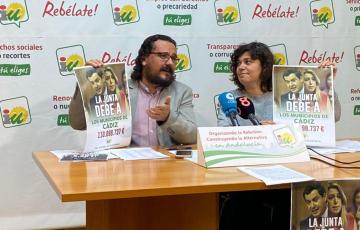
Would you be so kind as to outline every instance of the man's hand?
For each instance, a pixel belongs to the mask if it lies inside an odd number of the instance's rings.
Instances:
[[[328,66],[333,66],[333,78],[335,79],[337,71],[337,68],[335,62],[332,62],[328,60],[325,61],[322,61],[324,62],[320,63],[319,67],[321,68],[330,67]]]
[[[85,64],[85,65],[89,65],[95,68],[97,68],[102,67],[104,63],[102,61],[95,59],[94,59],[87,61]]]
[[[151,108],[146,111],[149,117],[157,121],[165,121],[168,119],[170,112],[170,103],[171,97],[169,96],[167,96],[165,100],[164,104],[155,106],[156,107]]]
[[[263,120],[259,122],[262,124],[260,125],[273,125],[276,123],[271,120]]]

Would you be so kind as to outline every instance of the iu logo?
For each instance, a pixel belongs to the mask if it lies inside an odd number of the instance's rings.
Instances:
[[[111,0],[113,18],[115,25],[122,25],[132,23],[134,23],[140,20],[140,17],[138,7],[137,0]]]
[[[215,0],[214,4],[217,24],[220,26],[232,24],[240,22],[240,10],[238,0]]]
[[[355,62],[356,68],[359,72],[360,70],[360,46],[356,46],[354,49]]]
[[[189,49],[188,45],[184,44],[182,44],[177,46],[177,55],[179,60],[178,61],[176,65],[176,72],[178,72],[187,71],[191,69],[191,62]]]
[[[0,101],[0,108],[3,125],[5,128],[9,128],[22,125],[29,124],[31,121],[31,117],[30,110],[28,105],[28,101],[26,97],[22,96],[22,97],[13,98]]]
[[[273,45],[269,46],[269,47],[273,54],[274,58],[274,64],[277,65],[287,65],[288,61],[287,57],[286,46],[283,44],[275,44],[277,45]]]
[[[335,22],[335,18],[333,5],[332,0],[315,0],[310,3],[311,17],[312,25],[315,26],[323,26],[327,28],[329,24],[331,24]]]
[[[75,67],[79,67],[84,66],[85,62],[85,55],[84,50],[82,45],[73,45],[75,46],[62,47],[57,49],[56,52],[58,67],[61,75],[65,76],[70,75],[74,75],[73,70]]]
[[[17,1],[11,0],[0,1],[0,23],[4,25],[14,24],[20,28],[20,23],[23,22],[27,21],[29,19],[28,12],[25,0],[15,0]]]

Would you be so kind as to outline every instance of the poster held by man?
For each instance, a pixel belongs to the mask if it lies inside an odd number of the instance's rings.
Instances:
[[[75,69],[75,73],[83,101],[83,105],[86,119],[87,131],[86,143],[84,148],[84,152],[102,150],[117,147],[129,146],[131,139],[131,116],[127,82],[125,74],[125,63],[114,63],[107,64],[100,68],[94,68],[90,66],[80,67]]]

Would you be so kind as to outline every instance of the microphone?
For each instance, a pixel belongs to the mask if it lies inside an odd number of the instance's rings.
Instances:
[[[241,96],[236,99],[239,116],[244,119],[249,119],[253,125],[261,125],[261,124],[255,115],[255,110],[253,102],[248,98],[244,96]]]
[[[221,94],[220,94],[218,98],[219,103],[222,110],[226,116],[227,117],[229,117],[233,126],[239,126],[239,124],[236,118],[237,110],[237,104],[235,98],[233,94],[229,92],[225,92]]]

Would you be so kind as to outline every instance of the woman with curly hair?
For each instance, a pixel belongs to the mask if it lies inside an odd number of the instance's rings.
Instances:
[[[244,96],[250,99],[253,103],[255,108],[256,116],[262,124],[271,124],[272,122],[273,105],[272,92],[272,70],[274,62],[274,58],[272,53],[269,48],[265,44],[258,42],[252,42],[250,43],[240,45],[234,52],[231,57],[231,73],[232,71],[231,79],[238,88],[234,90],[230,91],[235,97],[239,97]],[[231,126],[232,124],[221,110],[217,122],[217,126]],[[243,119],[239,117],[238,120],[240,125],[249,125],[253,124],[249,120]]]

